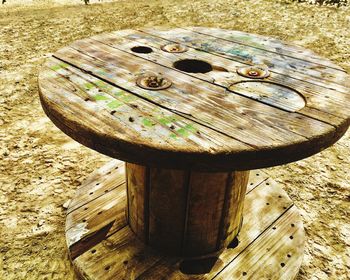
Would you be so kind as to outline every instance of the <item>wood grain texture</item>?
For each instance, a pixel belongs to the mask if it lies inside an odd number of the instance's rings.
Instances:
[[[237,247],[224,250],[207,273],[201,274],[189,274],[181,269],[184,263],[183,258],[170,257],[146,246],[134,235],[129,226],[125,225],[125,217],[115,215],[110,231],[106,232],[104,222],[96,216],[87,215],[87,224],[86,229],[90,231],[88,242],[85,236],[76,235],[75,248],[70,246],[69,251],[74,267],[82,279],[165,279],[211,279],[215,278],[224,279],[242,277],[244,271],[249,279],[288,279],[293,279],[299,269],[301,261],[304,242],[304,233],[299,214],[286,194],[272,179],[268,178],[259,170],[254,170],[248,183],[251,187],[247,192],[244,208],[244,217],[243,226],[239,236],[239,243]],[[70,220],[73,228],[77,228],[81,223],[81,215],[74,215],[86,206],[93,213],[109,207],[111,200],[102,198],[111,192],[104,192],[106,186],[102,184],[97,185],[100,189],[96,189],[96,183],[103,181],[116,180],[116,175],[121,180],[125,178],[124,174],[115,175],[119,170],[118,163],[114,162],[98,171],[84,182],[81,190],[89,191],[89,187],[96,192],[105,194],[98,198],[87,197],[82,206],[67,211],[77,220]],[[116,212],[125,212],[126,202],[126,183],[115,189],[119,191],[114,195],[121,198],[118,202]],[[81,203],[78,192],[71,205],[77,205]],[[71,231],[67,228],[66,235],[68,241],[71,237]],[[91,231],[90,224],[95,219],[95,228]],[[99,198],[103,200],[102,204],[96,202]],[[178,179],[178,173],[173,174]],[[80,203],[74,203],[77,198]],[[284,263],[283,268],[280,263]]]
[[[233,240],[237,235],[241,227],[243,204],[250,172],[244,171],[212,173],[197,172],[189,170],[177,170],[146,167],[134,164],[126,163],[127,174],[128,208],[129,225],[138,238],[154,248],[158,248],[168,255],[195,257],[217,253]]]
[[[61,130],[86,146],[113,157],[137,164],[155,167],[160,166],[173,169],[190,169],[200,171],[215,171],[246,170],[283,164],[310,156],[330,146],[344,134],[350,123],[349,113],[350,97],[348,93],[349,76],[328,61],[313,55],[308,56],[309,52],[286,45],[286,51],[277,56],[284,43],[271,39],[251,36],[249,41],[244,34],[214,29],[193,29],[156,30],[125,30],[78,41],[54,54],[55,58],[49,59],[39,75],[40,98],[45,112]],[[161,75],[173,83],[170,87],[159,91],[140,88],[135,83],[140,75],[148,75],[151,73]],[[173,63],[183,59],[195,59],[208,62],[213,69],[207,73],[188,73],[175,68]],[[258,63],[266,66],[271,73],[267,78],[253,80],[239,75],[236,69]],[[166,52],[160,48],[171,41],[187,45],[187,51],[179,53]],[[137,45],[152,49],[150,53],[140,53],[130,50]]]

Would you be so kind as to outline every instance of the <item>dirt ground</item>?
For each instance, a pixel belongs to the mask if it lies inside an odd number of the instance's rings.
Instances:
[[[262,0],[251,1],[221,0],[181,0],[121,1],[97,3],[86,6],[80,1],[13,1],[9,0],[7,4],[0,7],[0,157],[0,279],[76,279],[68,258],[64,237],[65,209],[61,206],[73,195],[75,190],[86,176],[109,159],[76,143],[57,129],[43,113],[38,99],[37,76],[41,63],[56,50],[77,39],[91,36],[98,33],[120,29],[147,26],[213,26],[234,29],[267,35],[281,39],[309,48],[322,55],[329,58],[350,72],[350,6],[334,7],[311,5],[292,1]],[[350,134],[348,132],[337,144],[317,155],[295,163],[268,169],[268,173],[282,184],[301,212],[307,236],[307,240],[303,264],[297,279],[350,279]]]

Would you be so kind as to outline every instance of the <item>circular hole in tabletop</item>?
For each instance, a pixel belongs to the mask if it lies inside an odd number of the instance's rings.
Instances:
[[[205,73],[209,72],[213,70],[212,65],[207,62],[201,60],[191,59],[183,59],[185,60],[181,60],[174,62],[174,67],[179,70],[190,73]]]
[[[132,47],[131,50],[132,51],[138,53],[150,53],[154,51],[149,47],[143,46],[134,46],[136,47]]]
[[[242,275],[245,276],[248,274],[245,272],[243,272]]]
[[[283,267],[285,266],[285,263],[282,263],[280,264],[282,268]]]

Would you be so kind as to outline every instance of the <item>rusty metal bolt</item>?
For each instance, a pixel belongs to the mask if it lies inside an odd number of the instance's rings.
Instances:
[[[252,66],[248,67],[242,67],[237,69],[237,73],[242,76],[255,79],[260,79],[268,77],[270,74],[267,68],[266,67],[258,66]]]
[[[142,75],[144,76],[140,76],[136,81],[136,84],[140,87],[146,89],[154,90],[158,90],[165,89],[171,86],[172,83],[167,79],[158,75]]]
[[[166,52],[173,53],[182,53],[187,51],[188,49],[187,47],[180,44],[172,43],[173,44],[168,44],[161,47],[162,50]]]

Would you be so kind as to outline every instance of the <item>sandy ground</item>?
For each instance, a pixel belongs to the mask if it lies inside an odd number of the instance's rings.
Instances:
[[[62,204],[73,196],[75,190],[86,176],[109,159],[76,143],[57,129],[45,115],[41,109],[38,97],[37,76],[40,66],[51,53],[77,39],[112,30],[146,26],[190,26],[197,25],[229,28],[268,35],[310,48],[316,52],[331,59],[350,72],[350,6],[337,8],[304,4],[291,1],[262,0],[252,1],[205,0],[151,1],[120,1],[86,6],[76,1],[28,1],[19,1],[0,6],[0,159],[0,279],[74,279],[74,273],[67,256],[64,234],[65,212]],[[311,158],[287,165],[268,169],[268,173],[282,184],[300,210],[304,222],[307,238],[304,260],[298,279],[350,279],[350,190],[350,156],[350,132],[334,146]],[[66,6],[68,2],[75,4]]]

